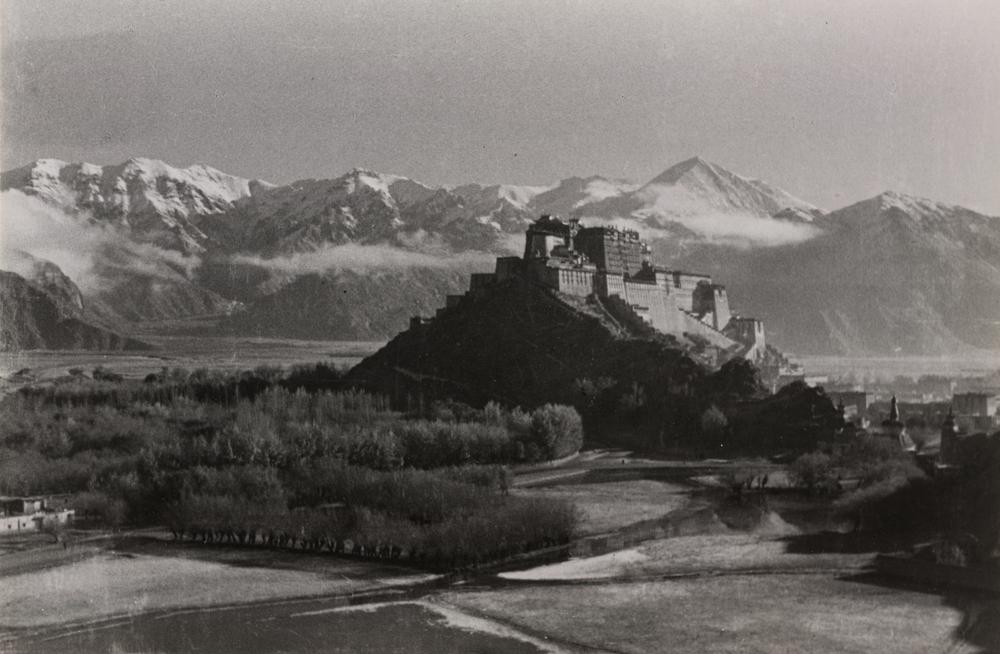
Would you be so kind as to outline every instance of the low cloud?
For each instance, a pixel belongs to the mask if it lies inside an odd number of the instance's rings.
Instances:
[[[477,266],[492,265],[495,255],[486,252],[472,251],[458,253],[448,252],[430,252],[414,251],[391,245],[372,245],[345,244],[326,247],[315,251],[265,258],[249,255],[234,255],[231,260],[235,263],[259,266],[280,274],[293,275],[348,270],[356,272],[368,272],[414,268],[467,268]]]
[[[188,277],[200,263],[200,259],[147,244],[138,244],[129,240],[114,227],[92,223],[86,213],[72,214],[13,188],[0,193],[0,268],[21,273],[26,271],[15,269],[23,258],[16,254],[20,251],[55,264],[85,292],[98,292],[106,287],[109,273],[121,271],[144,275],[175,279]]]
[[[822,230],[812,225],[785,221],[738,211],[723,203],[715,204],[693,195],[686,189],[670,186],[652,186],[644,189],[642,195],[646,206],[635,214],[648,223],[661,224],[675,222],[710,241],[738,248],[773,247],[804,242],[819,235]]]
[[[7,190],[0,193],[0,268],[12,269],[20,258],[16,255],[17,251],[25,252],[37,258],[53,262],[81,288],[94,283],[92,253],[101,247],[107,239],[101,228],[86,225],[86,217],[75,217],[17,190]]]

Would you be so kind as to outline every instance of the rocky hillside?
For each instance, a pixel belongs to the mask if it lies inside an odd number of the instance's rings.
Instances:
[[[96,325],[86,320],[78,289],[51,263],[41,262],[38,269],[41,275],[30,280],[14,272],[0,271],[0,351],[15,351],[37,349],[135,350],[149,348],[145,344]]]
[[[689,253],[682,265],[699,265],[726,283],[736,307],[751,311],[766,321],[771,340],[793,352],[860,354],[882,353],[943,354],[976,348],[1000,349],[1000,248],[1000,219],[938,202],[888,192],[816,219],[816,224],[822,231],[814,238],[802,243],[763,249],[725,252],[708,246]]]
[[[429,268],[414,268],[405,270],[390,270],[371,273],[358,273],[351,271],[330,272],[322,274],[311,273],[293,277],[289,283],[248,303],[225,318],[220,324],[220,330],[231,333],[273,337],[287,337],[303,339],[380,340],[405,329],[411,317],[418,315],[433,316],[437,308],[444,306],[447,293],[464,293],[468,284],[468,272],[464,270]]]
[[[364,360],[349,373],[351,380],[404,401],[409,397],[451,397],[476,404],[495,398],[514,406],[532,407],[545,402],[577,403],[580,399],[577,380],[610,380],[610,384],[627,389],[632,382],[665,391],[687,388],[704,375],[704,368],[678,348],[653,340],[630,337],[598,310],[581,302],[572,304],[537,286],[511,280],[477,296],[468,296],[428,324],[400,333],[378,352]]]

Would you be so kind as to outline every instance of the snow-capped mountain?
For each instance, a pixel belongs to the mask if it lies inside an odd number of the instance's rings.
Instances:
[[[396,203],[389,192],[389,182],[376,172],[356,169],[334,180],[302,180],[255,195],[239,203],[229,212],[215,221],[226,226],[234,238],[230,242],[237,249],[267,256],[316,250],[324,245],[351,242],[371,243],[391,239],[403,226]]]
[[[549,186],[479,185],[436,187],[405,177],[358,168],[334,179],[305,180],[277,186],[231,176],[201,165],[183,169],[143,158],[107,167],[44,160],[3,174],[1,183],[71,213],[83,223],[107,223],[122,229],[114,241],[103,235],[91,254],[98,284],[83,293],[91,314],[113,324],[213,314],[232,314],[221,324],[232,331],[268,334],[320,338],[378,338],[405,327],[404,316],[442,305],[446,294],[461,290],[468,271],[489,269],[492,256],[519,247],[526,224],[545,213],[634,226],[653,242],[654,258],[662,265],[711,273],[729,287],[736,310],[765,319],[771,342],[798,352],[946,352],[968,347],[1000,349],[1000,304],[989,300],[1000,296],[1000,220],[959,207],[889,192],[828,214],[766,182],[748,178],[697,157],[676,164],[642,185],[601,177],[571,177]]]
[[[721,252],[708,250],[692,251],[680,264],[689,266],[698,265],[725,281],[733,297],[768,323],[769,339],[792,351],[854,354],[881,353],[942,354],[971,348],[1000,349],[1000,247],[1000,219],[955,206],[892,192],[887,192],[817,218],[818,236],[805,242],[757,250]]]
[[[638,189],[637,194],[652,203],[656,204],[664,193],[682,197],[686,200],[676,207],[660,203],[658,208],[668,213],[700,210],[706,207],[722,212],[743,213],[765,218],[789,207],[811,211],[817,209],[812,205],[795,197],[783,190],[760,180],[743,177],[699,157],[694,157],[671,167]],[[670,191],[673,189],[683,190],[683,195]]]
[[[571,177],[563,180],[554,186],[538,194],[532,199],[531,208],[540,214],[569,215],[575,214],[582,208],[607,200],[620,197],[635,191],[640,186],[623,180],[614,180],[599,176],[583,177]]]
[[[212,247],[200,226],[204,217],[226,213],[240,200],[271,186],[267,183],[226,174],[203,164],[177,168],[153,159],[133,158],[121,164],[102,166],[86,163],[69,163],[54,159],[42,159],[20,168],[5,172],[0,177],[0,189],[17,189],[66,211],[85,214],[94,222],[124,229],[133,240],[187,253],[198,253]]]
[[[803,240],[814,235],[807,231],[792,228],[790,222],[771,217],[782,212],[794,211],[798,215],[814,216],[821,213],[816,207],[778,188],[759,180],[743,177],[697,156],[672,166],[638,188],[617,193],[609,192],[605,198],[577,205],[573,211],[575,215],[615,221],[633,221],[641,228],[666,230],[676,239],[708,239],[728,244],[741,244],[745,246],[768,245]]]
[[[356,168],[343,176],[330,180],[304,180],[266,190],[239,201],[227,213],[205,220],[205,228],[217,241],[229,243],[232,250],[268,257],[320,250],[324,247],[347,244],[389,244],[408,249],[493,250],[497,245],[499,231],[522,230],[532,215],[509,198],[524,198],[524,191],[487,189],[473,194],[468,187],[461,193],[443,188],[432,188],[410,179]]]

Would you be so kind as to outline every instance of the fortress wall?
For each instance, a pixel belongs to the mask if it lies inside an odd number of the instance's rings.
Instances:
[[[655,283],[667,293],[671,295],[672,281],[672,276],[667,272],[657,269],[654,274]]]
[[[640,270],[645,256],[644,251],[645,246],[641,241],[629,239],[620,232],[612,231],[605,228],[585,228],[580,230],[574,239],[574,246],[599,268],[615,274],[627,273],[634,274]]]
[[[735,345],[734,341],[721,333],[713,329],[690,314],[679,311],[677,313],[681,318],[683,325],[681,331],[685,333],[695,334],[708,340],[711,344],[724,349]]]
[[[581,269],[550,268],[549,278],[551,281],[550,285],[558,291],[566,294],[586,297],[594,292],[593,271]]]
[[[525,261],[519,257],[501,257],[496,259],[495,278],[498,281],[503,281],[509,278],[523,276],[525,268]]]
[[[757,346],[762,352],[766,344],[763,322],[753,318],[737,317],[733,317],[730,321],[725,330],[726,334],[735,340],[750,346]]]
[[[754,360],[764,357],[766,350],[766,341],[763,322],[753,318],[746,318],[737,316],[732,318],[724,331],[727,336],[747,346],[748,349],[744,356],[747,360]]]
[[[494,273],[472,273],[470,279],[470,291],[475,292],[480,290],[494,283],[496,277]]]
[[[626,296],[624,281],[622,275],[609,275],[599,271],[595,277],[595,291],[602,297],[609,297],[612,295],[617,295],[624,299]]]
[[[530,234],[527,245],[525,258],[544,258],[548,257],[556,246],[565,244],[565,238],[550,234]]]
[[[724,286],[714,285],[713,288],[715,295],[715,328],[719,330],[724,329],[731,319],[731,312],[729,306],[727,293]]]
[[[636,311],[647,318],[651,325],[660,331],[672,334],[679,334],[682,330],[682,314],[677,310],[672,297],[667,294],[658,285],[651,283],[641,283],[629,281],[624,281],[624,299],[629,305],[641,307]]]
[[[678,271],[671,271],[672,283],[671,294],[677,298],[677,306],[688,311],[695,311],[693,298],[695,290],[700,282],[704,282],[711,283],[711,277],[708,275]]]
[[[711,283],[703,280],[697,283],[692,296],[692,312],[700,316],[705,323],[711,325],[714,329],[721,330],[727,326],[731,318],[726,291],[724,286]]]

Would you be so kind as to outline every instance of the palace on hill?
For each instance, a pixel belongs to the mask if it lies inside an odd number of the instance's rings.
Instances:
[[[607,226],[585,227],[576,219],[563,221],[556,217],[544,215],[527,229],[523,257],[502,257],[497,259],[494,273],[472,274],[470,293],[474,294],[498,282],[518,278],[542,285],[560,293],[572,296],[606,298],[617,296],[643,321],[662,333],[678,336],[697,337],[733,355],[758,362],[766,356],[764,324],[755,318],[739,316],[731,311],[725,287],[715,283],[709,275],[665,269],[651,263],[651,248],[641,240],[638,232]],[[448,307],[460,301],[461,296],[448,296]],[[418,325],[424,320],[414,317],[413,324]]]

